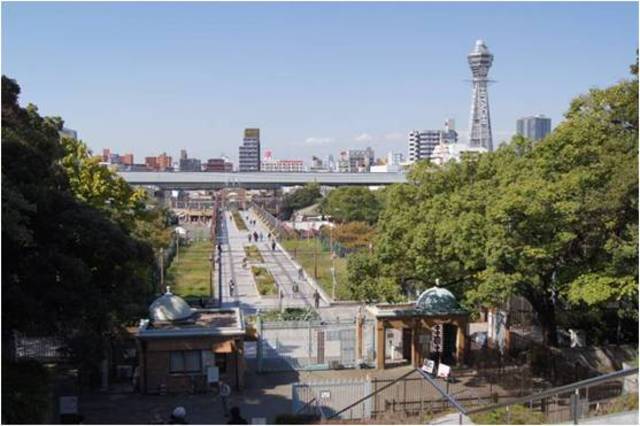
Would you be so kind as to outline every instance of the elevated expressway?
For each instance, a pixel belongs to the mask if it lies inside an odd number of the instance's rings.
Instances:
[[[192,190],[215,189],[234,187],[249,189],[275,189],[283,187],[303,185],[311,182],[315,182],[322,186],[381,186],[406,182],[406,176],[402,173],[325,173],[303,172],[292,173],[278,172],[236,172],[232,173],[212,172],[118,172],[129,184],[141,186],[152,186],[164,190]]]

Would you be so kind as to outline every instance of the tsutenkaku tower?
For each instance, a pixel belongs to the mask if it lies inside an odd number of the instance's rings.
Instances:
[[[483,40],[477,40],[473,50],[468,56],[468,60],[473,76],[473,87],[469,131],[469,145],[474,146],[480,146],[485,148],[489,151],[493,151],[488,91],[488,73],[493,61],[493,56],[489,51]]]

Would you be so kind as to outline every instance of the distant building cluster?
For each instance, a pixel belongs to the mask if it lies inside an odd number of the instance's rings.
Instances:
[[[390,152],[384,157],[376,159],[374,151],[371,147],[360,149],[346,149],[323,158],[313,153],[307,166],[303,159],[274,158],[271,150],[266,150],[262,156],[260,128],[245,128],[241,144],[238,148],[238,160],[237,167],[224,155],[206,160],[188,157],[186,150],[181,150],[179,161],[174,163],[171,156],[164,154],[146,157],[144,163],[136,164],[132,153],[120,155],[104,149],[101,158],[102,163],[124,171],[189,172],[284,172],[288,173],[309,172],[367,173],[398,173],[413,163],[423,160],[439,165],[488,152],[494,150],[488,97],[489,73],[494,57],[482,40],[478,40],[467,59],[473,77],[470,119],[466,141],[461,143],[453,118],[448,118],[441,129],[412,130],[408,134],[408,149],[406,158],[402,152]],[[517,122],[517,134],[535,141],[542,140],[551,130],[551,119],[541,115],[521,117]],[[77,139],[77,131],[63,127],[60,131],[61,136]]]

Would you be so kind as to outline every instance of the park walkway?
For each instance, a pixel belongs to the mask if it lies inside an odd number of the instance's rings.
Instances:
[[[224,211],[219,241],[223,251],[222,259],[223,307],[240,306],[245,314],[254,314],[259,310],[269,310],[292,307],[304,308],[314,305],[314,296],[315,288],[304,278],[300,278],[298,270],[299,266],[287,256],[279,245],[272,251],[271,243],[267,237],[269,231],[253,214],[246,212],[240,212],[249,230],[239,230],[236,226],[229,211]],[[258,292],[253,275],[251,271],[251,266],[262,266],[270,272],[283,296],[281,302],[278,294],[271,296],[261,296]],[[253,245],[259,250],[264,262],[249,261],[247,268],[243,267],[242,261],[245,256],[244,246]],[[249,234],[263,234],[263,240],[249,242]],[[230,295],[230,288],[229,284],[232,279],[235,283],[234,295]],[[320,306],[329,306],[324,300],[320,300]],[[256,225],[251,225],[250,221],[256,219]],[[294,292],[294,286],[299,290]],[[219,280],[216,275],[215,282]]]

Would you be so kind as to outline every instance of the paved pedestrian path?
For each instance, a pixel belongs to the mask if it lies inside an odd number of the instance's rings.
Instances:
[[[240,212],[249,230],[238,230],[229,211],[224,211],[219,241],[222,247],[222,284],[223,306],[227,307],[240,306],[245,314],[254,314],[259,310],[269,310],[293,307],[303,308],[314,306],[314,297],[315,289],[299,271],[299,266],[292,261],[283,251],[278,244],[274,250],[268,237],[269,231],[256,216],[249,212]],[[270,272],[276,282],[279,292],[283,295],[261,296],[258,292],[250,266],[262,266]],[[245,257],[245,248],[249,245],[253,245],[259,250],[264,262],[248,261],[246,267],[242,265]],[[248,239],[254,232],[258,235],[262,234],[262,240]],[[320,300],[319,307],[329,306],[324,300]],[[235,284],[232,295],[230,284],[232,280]],[[253,220],[257,221],[255,225],[250,224]]]
[[[309,281],[302,268],[294,261],[287,254],[278,243],[273,250],[271,241],[267,238],[270,231],[254,212],[250,211],[248,214],[249,220],[255,220],[255,225],[249,225],[252,232],[262,233],[265,237],[263,241],[258,241],[257,245],[266,263],[269,270],[277,281],[279,286],[285,294],[285,302],[288,307],[311,306],[315,306],[315,299],[316,287]],[[329,305],[325,299],[319,299],[319,307],[324,307]]]

